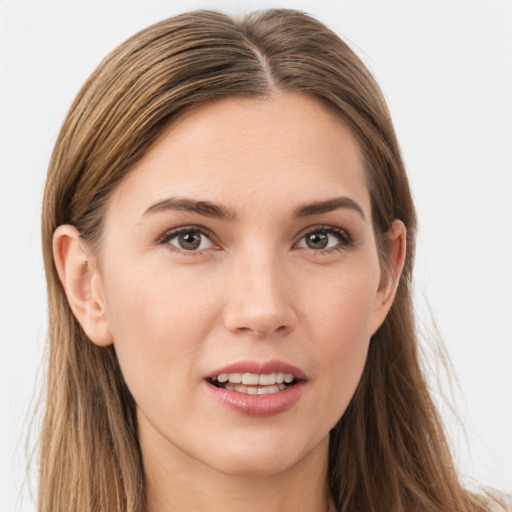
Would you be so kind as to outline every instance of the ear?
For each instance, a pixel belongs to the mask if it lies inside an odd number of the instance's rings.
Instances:
[[[101,277],[97,268],[95,259],[91,252],[87,250],[76,228],[70,225],[61,225],[55,231],[53,237],[53,254],[56,268],[70,307],[74,315],[91,341],[99,346],[107,346],[114,342],[109,328],[107,312]]]
[[[384,267],[381,273],[381,278],[375,301],[372,319],[371,333],[372,337],[384,321],[394,300],[396,292],[405,261],[406,251],[406,228],[402,221],[395,220],[386,235],[388,250],[388,257]]]

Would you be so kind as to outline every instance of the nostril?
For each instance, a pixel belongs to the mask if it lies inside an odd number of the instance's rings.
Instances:
[[[237,328],[238,332],[248,334],[257,337],[264,337],[274,333],[284,333],[288,329],[286,325],[281,325],[280,327],[274,328],[259,329],[247,327],[243,327]]]

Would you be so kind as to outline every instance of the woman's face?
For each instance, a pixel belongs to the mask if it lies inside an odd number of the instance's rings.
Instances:
[[[114,192],[109,202],[99,258],[100,288],[108,318],[108,326],[125,380],[136,402],[143,454],[233,474],[268,475],[283,471],[313,456],[325,461],[329,432],[344,412],[361,377],[370,339],[387,313],[390,286],[382,276],[372,228],[370,203],[359,146],[343,122],[317,101],[296,94],[275,94],[269,99],[227,99],[204,106],[185,115],[167,129]]]

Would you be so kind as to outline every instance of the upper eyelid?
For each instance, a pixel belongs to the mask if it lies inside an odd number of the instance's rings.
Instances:
[[[352,241],[352,237],[349,231],[343,228],[331,225],[321,224],[323,225],[318,225],[310,226],[302,230],[299,234],[299,240],[305,236],[311,233],[318,231],[325,231],[342,235],[346,237],[350,241]]]
[[[173,238],[185,232],[196,231],[200,233],[208,238],[213,241],[215,237],[211,231],[201,226],[193,225],[187,225],[174,228],[168,229],[157,238],[157,243],[163,242]]]

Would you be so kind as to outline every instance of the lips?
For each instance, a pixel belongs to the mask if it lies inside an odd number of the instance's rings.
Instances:
[[[305,373],[297,367],[281,361],[258,362],[254,361],[243,361],[221,368],[210,373],[205,379],[208,390],[222,403],[235,412],[248,416],[259,417],[282,413],[291,407],[300,399],[307,379]]]

